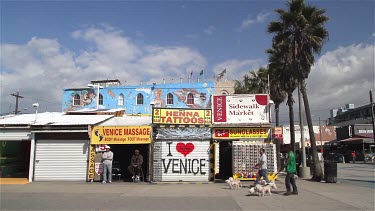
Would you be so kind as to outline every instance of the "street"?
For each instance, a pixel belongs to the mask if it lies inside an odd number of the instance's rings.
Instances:
[[[158,183],[160,184],[115,182],[111,184],[76,182],[36,182],[23,185],[1,185],[1,210],[374,210],[374,165],[360,164],[338,164],[339,182],[334,183],[313,182],[298,178],[297,183],[300,195],[284,196],[285,188],[282,174],[277,181],[278,190],[274,190],[272,196],[259,197],[249,195],[248,189],[249,181],[243,182],[244,187],[238,190],[232,190],[224,183],[208,183],[184,184]],[[368,186],[363,184],[373,184]]]

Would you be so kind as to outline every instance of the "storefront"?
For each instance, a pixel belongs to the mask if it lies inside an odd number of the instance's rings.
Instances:
[[[116,117],[106,122],[92,128],[91,135],[89,162],[89,166],[87,176],[87,181],[100,181],[100,176],[101,170],[100,165],[101,159],[101,154],[104,150],[104,146],[109,145],[114,155],[112,167],[116,169],[117,177],[112,178],[114,181],[118,180],[131,181],[131,175],[127,170],[130,165],[131,158],[134,153],[135,149],[138,149],[143,158],[142,171],[146,180],[149,180],[150,174],[150,161],[152,129],[151,124],[151,116],[125,116],[123,117]]]
[[[23,127],[19,126],[15,127],[8,127],[4,126],[4,127],[0,129],[0,178],[28,178],[30,158],[31,136],[31,132],[29,127]]]
[[[155,128],[155,142],[153,148],[153,181],[158,182],[169,182],[173,181],[182,182],[190,181],[199,182],[209,182],[211,169],[213,169],[213,161],[210,163],[211,143],[211,128],[209,127],[211,123],[211,110],[207,109],[175,109],[153,108],[153,124]]]
[[[267,143],[271,140],[271,133],[269,107],[269,95],[214,95],[213,98],[212,110],[213,114],[213,139],[218,145],[219,150],[214,150],[220,152],[214,156],[219,157],[216,162],[217,168],[215,168],[215,178],[222,179],[226,179],[229,177],[238,177],[242,179],[247,179],[252,177],[255,171],[253,168],[258,161],[260,148],[265,148],[268,161],[268,172],[273,173],[277,171],[276,158],[276,149],[275,145]]]

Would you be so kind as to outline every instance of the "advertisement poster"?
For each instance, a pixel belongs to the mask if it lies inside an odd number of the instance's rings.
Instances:
[[[92,131],[91,140],[91,144],[107,145],[108,144],[147,144],[151,143],[151,138],[152,126],[95,126]]]
[[[268,123],[270,122],[269,113],[269,96],[266,94],[250,94],[248,95],[214,95],[213,98],[212,110],[213,114],[213,123],[216,124],[255,124]]]
[[[194,124],[195,125],[206,125],[211,124],[211,110],[209,109],[177,109],[157,108],[153,110],[153,124],[173,124],[190,125]]]

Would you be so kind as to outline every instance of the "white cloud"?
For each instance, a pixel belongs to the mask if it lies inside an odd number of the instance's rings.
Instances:
[[[226,68],[226,75],[225,73],[224,79],[229,80],[241,80],[245,74],[247,74],[252,70],[257,70],[261,67],[267,65],[260,59],[253,59],[241,60],[233,59],[231,60],[225,61],[217,65],[213,68],[213,72],[214,72],[216,76],[220,73]]]
[[[375,79],[374,72],[375,68],[374,61],[374,45],[357,44],[344,47],[340,47],[333,51],[326,53],[320,57],[312,68],[308,81],[308,89],[310,98],[315,100],[310,102],[313,107],[318,108],[318,106],[332,108],[342,107],[349,103],[353,103],[359,106],[370,102],[368,93],[369,89],[374,89],[374,83]]]
[[[266,18],[271,14],[269,13],[260,13],[254,18],[253,18],[250,16],[249,16],[245,19],[242,22],[239,30],[242,31],[249,29],[252,25],[259,23],[261,23],[265,22]]]
[[[211,25],[210,26],[205,29],[204,28],[204,33],[207,35],[212,35],[216,29],[215,26]]]
[[[307,82],[307,91],[311,112],[314,116],[313,119],[317,120],[319,116],[323,120],[328,118],[330,114],[330,109],[343,107],[347,104],[353,103],[357,107],[364,105],[369,104],[369,90],[375,88],[374,82],[375,80],[374,72],[375,68],[374,61],[374,54],[375,46],[366,44],[357,44],[343,47],[339,47],[333,51],[327,52],[319,57],[312,68]],[[281,106],[282,121],[288,121],[288,108],[284,102]],[[294,109],[297,120],[298,118],[298,99],[297,90],[293,95],[295,100]]]
[[[38,38],[33,38],[25,44],[1,44],[1,82],[0,86],[1,102],[1,113],[13,111],[15,99],[10,94],[20,89],[20,95],[25,96],[20,102],[20,108],[25,107],[31,108],[32,103],[39,102],[41,111],[61,111],[62,88],[83,87],[91,80],[111,79],[118,78],[124,83],[134,85],[141,81],[148,82],[162,81],[163,78],[181,78],[181,71],[187,74],[194,69],[201,69],[206,66],[206,59],[197,51],[185,46],[139,46],[129,38],[123,35],[122,32],[111,27],[101,26],[74,31],[71,35],[75,39],[86,42],[90,46],[86,49],[81,49],[81,52],[73,52],[61,45],[58,40]]]

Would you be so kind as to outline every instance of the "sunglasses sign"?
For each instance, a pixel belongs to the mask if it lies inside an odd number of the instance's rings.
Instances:
[[[214,129],[214,139],[229,139],[234,138],[232,139],[245,138],[268,138],[269,128],[217,128],[219,129]]]

